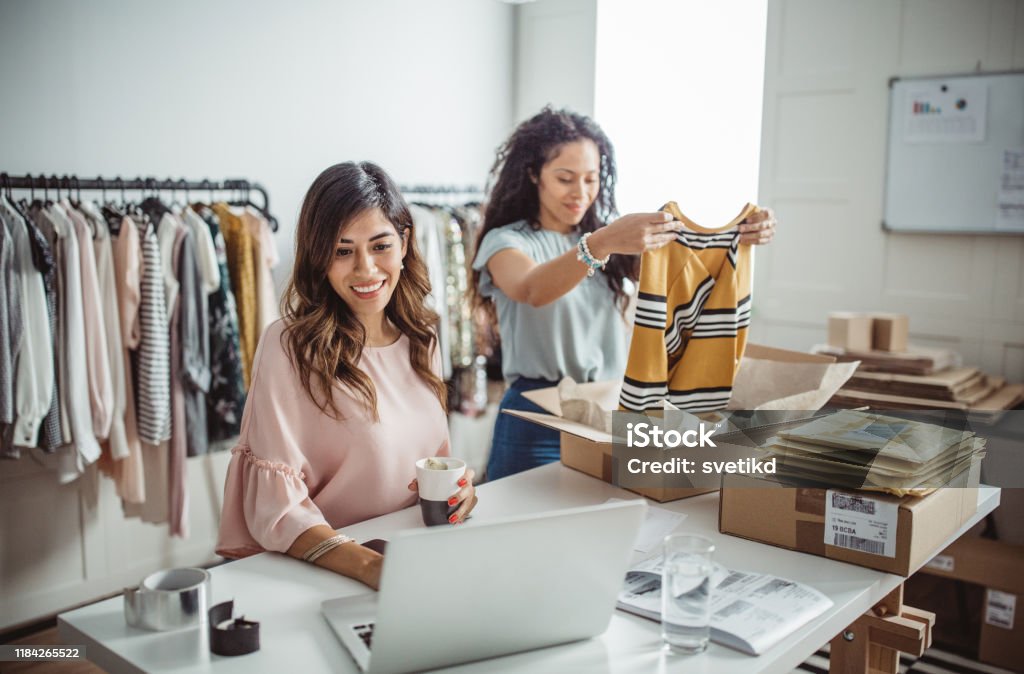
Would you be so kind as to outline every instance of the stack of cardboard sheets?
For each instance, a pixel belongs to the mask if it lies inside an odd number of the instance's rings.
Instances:
[[[900,496],[911,494],[921,496],[951,482],[984,456],[985,440],[967,428],[952,428],[857,410],[844,410],[779,433],[768,440],[764,449],[776,462],[777,475],[798,480],[801,484],[818,483],[841,487],[882,491]]]
[[[832,346],[819,345],[814,348],[814,352],[832,355],[841,361],[860,360],[861,364],[851,378],[830,401],[830,405],[841,407],[868,406],[875,409],[943,409],[966,411],[974,419],[988,423],[995,423],[1005,410],[1012,409],[1024,401],[1024,384],[1008,384],[1003,378],[986,374],[977,368],[960,366],[958,355],[949,350],[912,347],[902,352],[871,351],[855,352]]]

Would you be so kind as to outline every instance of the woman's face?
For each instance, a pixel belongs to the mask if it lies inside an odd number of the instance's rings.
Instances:
[[[331,286],[361,322],[366,325],[382,320],[384,310],[391,298],[397,285],[408,242],[400,237],[394,224],[385,218],[380,209],[375,208],[362,212],[341,229],[327,275]]]
[[[598,195],[599,187],[600,155],[596,144],[589,138],[562,144],[553,158],[544,164],[537,180],[541,226],[564,231],[579,224]]]

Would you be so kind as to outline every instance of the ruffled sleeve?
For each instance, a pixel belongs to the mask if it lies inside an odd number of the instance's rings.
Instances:
[[[240,443],[234,448],[227,472],[217,552],[222,556],[237,558],[268,550],[286,552],[300,534],[314,526],[328,524],[320,510],[311,500],[305,479],[305,470],[310,466],[301,446],[301,429],[306,426],[311,406],[281,343],[282,324],[279,320],[267,328],[260,342],[255,358],[252,384],[243,416]]]
[[[518,231],[518,225],[509,225],[494,229],[487,233],[480,243],[472,264],[473,269],[480,272],[479,293],[484,297],[491,297],[496,289],[487,265],[491,257],[500,251],[511,248],[522,249],[523,245],[522,235]]]

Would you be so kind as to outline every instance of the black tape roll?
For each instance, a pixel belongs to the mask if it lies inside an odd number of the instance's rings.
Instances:
[[[216,654],[226,656],[234,656],[247,654],[260,649],[259,636],[259,623],[247,620],[243,617],[235,618],[232,622],[233,600],[229,600],[211,607],[208,612],[209,637],[210,651]],[[232,621],[223,625],[227,621]]]

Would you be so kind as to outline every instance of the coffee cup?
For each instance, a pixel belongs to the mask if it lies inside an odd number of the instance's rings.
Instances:
[[[424,524],[434,526],[448,523],[450,516],[458,509],[459,503],[449,506],[448,499],[460,490],[458,482],[466,472],[466,465],[464,460],[448,457],[429,457],[416,461],[416,474],[418,483],[419,501]],[[440,462],[444,467],[427,467],[428,463],[435,466]]]

